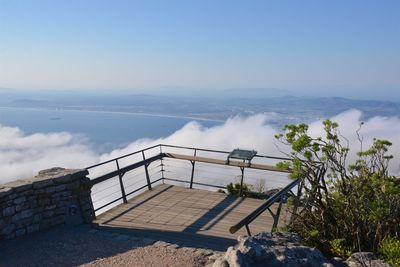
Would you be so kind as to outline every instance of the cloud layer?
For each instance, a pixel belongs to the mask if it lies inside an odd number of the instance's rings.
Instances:
[[[115,150],[101,155],[96,153],[87,143],[84,137],[74,135],[68,132],[25,134],[19,129],[0,125],[0,183],[35,175],[40,170],[57,166],[69,168],[80,168],[108,159],[132,152],[142,148],[161,143],[221,150],[231,150],[238,147],[246,149],[256,149],[259,154],[281,156],[273,135],[280,131],[271,127],[268,123],[271,115],[265,114],[260,114],[248,117],[234,117],[229,119],[222,125],[209,128],[203,127],[200,123],[192,121],[169,136],[157,139],[141,139],[134,141],[124,148]],[[397,175],[400,171],[399,167],[400,137],[400,117],[374,117],[364,122],[361,132],[364,142],[364,147],[370,145],[374,137],[387,139],[393,142],[391,152],[395,157],[391,165],[391,171]],[[360,147],[357,137],[356,132],[362,120],[362,113],[357,110],[350,110],[331,118],[339,123],[342,134],[349,140],[350,146],[355,153]],[[316,121],[310,124],[310,133],[315,136],[321,135],[323,131],[321,121]]]

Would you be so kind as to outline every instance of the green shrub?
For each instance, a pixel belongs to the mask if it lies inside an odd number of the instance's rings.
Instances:
[[[377,252],[381,242],[391,236],[400,236],[400,179],[388,174],[388,167],[392,156],[387,154],[388,150],[391,145],[390,141],[375,139],[371,147],[358,153],[355,161],[352,165],[347,162],[349,151],[347,144],[343,146],[342,141],[346,139],[340,134],[337,123],[327,120],[323,122],[325,133],[325,137],[313,137],[308,134],[308,126],[304,124],[285,126],[283,133],[276,136],[282,143],[291,146],[292,151],[286,155],[292,160],[278,164],[279,168],[289,168],[293,171],[290,176],[295,179],[301,179],[302,195],[300,212],[295,214],[291,229],[299,234],[305,242],[317,247],[326,253],[331,253],[342,256],[358,251],[372,251]]]
[[[380,244],[379,251],[380,257],[388,263],[395,267],[400,267],[400,240],[391,237],[384,239]]]
[[[227,189],[228,194],[232,195],[239,196],[241,184],[240,182],[237,182],[233,183],[229,183],[226,187],[226,191]],[[243,183],[243,196],[248,196],[251,190],[252,186],[249,184]]]
[[[346,258],[350,256],[352,251],[347,247],[346,246],[346,240],[343,238],[339,238],[341,239],[336,239],[329,241],[329,243],[331,247],[331,252],[333,255],[337,255],[341,257]]]
[[[254,185],[250,184],[244,183],[243,184],[242,196],[252,198],[261,199],[265,199],[270,198],[271,194],[266,192],[265,182],[266,181],[262,179],[258,179]],[[239,196],[241,184],[240,181],[235,181],[234,183],[230,183],[226,185],[226,189],[220,189],[216,192],[225,193],[226,193],[230,195]],[[286,203],[287,199],[285,199]]]

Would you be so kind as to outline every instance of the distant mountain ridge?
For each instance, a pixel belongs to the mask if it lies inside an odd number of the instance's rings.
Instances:
[[[317,97],[284,95],[268,96],[272,89],[254,88],[246,97],[242,97],[243,89],[231,89],[221,92],[215,97],[207,93],[202,96],[181,96],[155,95],[143,93],[110,93],[104,92],[100,93],[92,92],[16,92],[8,90],[0,91],[0,106],[4,107],[25,108],[56,108],[70,110],[81,110],[104,111],[161,114],[196,117],[200,118],[219,119],[223,120],[236,115],[248,115],[267,112],[274,113],[283,120],[289,120],[286,118],[293,118],[306,122],[316,118],[329,117],[350,109],[360,109],[366,118],[374,116],[400,116],[400,103],[391,101],[369,100],[361,100],[338,97]],[[258,97],[252,96],[258,92],[262,92]],[[225,92],[237,92],[229,94]],[[280,91],[279,94],[286,92]]]

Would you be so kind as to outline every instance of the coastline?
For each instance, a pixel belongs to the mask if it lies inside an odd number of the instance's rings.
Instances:
[[[45,107],[41,108],[37,107],[18,107],[0,106],[0,110],[2,109],[17,110],[27,110],[48,111],[52,111],[77,112],[93,113],[116,114],[126,115],[145,116],[165,118],[185,119],[202,121],[219,122],[225,122],[225,120],[219,119],[213,119],[201,117],[189,116],[182,115],[164,114],[156,113],[142,112],[144,113],[138,112],[119,111],[105,110],[95,110],[67,108],[55,108]]]

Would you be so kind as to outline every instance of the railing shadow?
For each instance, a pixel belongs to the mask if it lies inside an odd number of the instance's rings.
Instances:
[[[163,193],[168,191],[169,190],[174,186],[171,185],[166,188],[143,200],[138,203],[135,204],[129,208],[117,215],[105,221],[104,224],[107,224],[121,217],[135,209],[149,201],[159,196]],[[130,205],[129,202],[126,204],[123,205]],[[152,191],[148,191],[146,192],[150,192]],[[110,212],[109,210],[108,212]]]
[[[238,198],[234,196],[227,195],[218,203],[214,206],[209,208],[210,209],[194,222],[185,228],[182,232],[196,233],[200,230],[207,225],[206,229],[210,229],[216,224],[222,220],[236,207],[243,201],[243,197],[238,200]],[[208,225],[206,224],[211,223]]]

